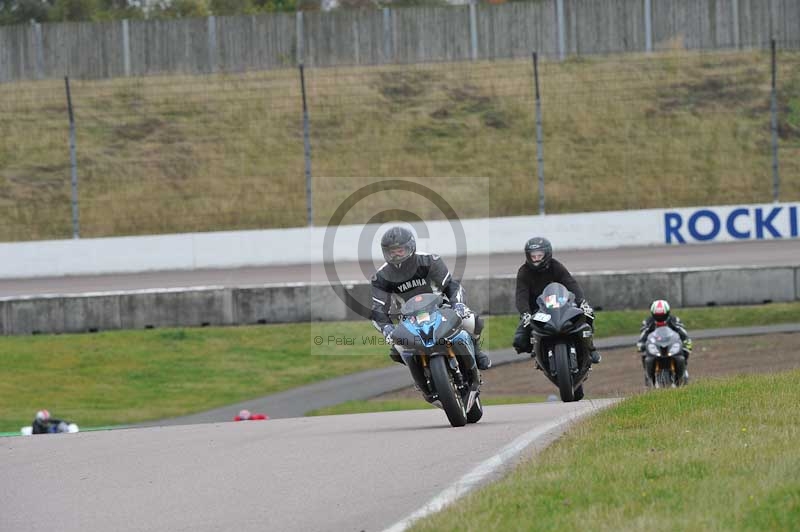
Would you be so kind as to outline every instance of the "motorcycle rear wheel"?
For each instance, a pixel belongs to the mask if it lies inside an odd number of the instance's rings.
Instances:
[[[430,367],[431,377],[440,401],[450,423],[454,427],[460,427],[467,424],[467,415],[462,397],[456,388],[451,374],[448,368],[446,357],[442,356],[435,356],[430,359]]]
[[[480,401],[480,397],[478,396],[475,401],[472,407],[467,414],[467,423],[475,423],[479,421],[482,417],[483,413],[482,403]]]
[[[574,399],[575,401],[579,401],[584,398],[584,392],[583,387],[581,384],[574,392]]]

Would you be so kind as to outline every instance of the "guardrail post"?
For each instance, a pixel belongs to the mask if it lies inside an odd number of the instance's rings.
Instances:
[[[389,8],[382,8],[383,22],[383,30],[384,38],[383,42],[384,56],[384,61],[389,62],[392,57],[392,37],[391,12]]]
[[[44,62],[43,39],[41,25],[35,22],[32,22],[33,33],[34,37],[34,41],[35,79],[44,79]]]
[[[213,15],[208,17],[207,21],[208,35],[208,49],[209,71],[214,74],[217,70],[217,63],[216,58],[217,42],[215,18]]]
[[[566,58],[566,26],[563,0],[556,0],[557,37],[558,41],[557,43],[559,60],[564,61]]]
[[[305,63],[304,51],[304,36],[303,15],[303,11],[297,11],[296,16],[296,62],[299,66]]]
[[[130,45],[129,22],[127,19],[122,19],[122,49],[123,55],[124,75],[128,78],[131,74],[131,66]]]
[[[471,0],[469,4],[469,19],[471,51],[471,58],[473,61],[478,59],[478,46],[477,23],[477,8],[475,0]]]

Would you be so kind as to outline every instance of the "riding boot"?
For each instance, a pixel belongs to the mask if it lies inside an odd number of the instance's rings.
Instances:
[[[585,337],[583,338],[584,348],[589,354],[590,359],[593,364],[597,364],[601,362],[602,358],[600,354],[597,350],[594,344],[593,336]]]
[[[480,335],[473,337],[473,339],[475,350],[475,357],[477,366],[479,370],[486,370],[491,367],[492,363],[489,357],[486,353],[482,351],[480,344]]]
[[[391,346],[389,355],[392,360],[398,363],[405,365],[405,363],[398,351],[393,347],[392,348]]]

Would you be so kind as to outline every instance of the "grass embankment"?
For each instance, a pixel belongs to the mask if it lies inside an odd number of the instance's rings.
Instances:
[[[0,336],[0,359],[3,365],[3,378],[0,382],[0,431],[14,431],[29,423],[36,409],[47,408],[55,415],[74,420],[86,427],[122,424],[188,414],[230,404],[336,376],[390,365],[386,347],[369,323],[363,322],[344,322],[215,328],[172,329],[105,332],[96,334],[16,336]],[[800,303],[743,307],[692,309],[678,311],[692,330],[728,325],[756,325],[795,322],[800,314]],[[598,336],[637,333],[643,312],[630,311],[599,312],[597,323]],[[487,317],[484,348],[488,349],[509,348],[517,317]],[[323,339],[319,346],[314,342],[317,336]]]
[[[759,531],[796,530],[800,519],[800,453],[797,443],[800,432],[800,411],[797,407],[797,391],[800,384],[800,370],[788,373],[701,381],[689,387],[639,395],[570,429],[565,436],[538,456],[518,467],[503,480],[484,488],[413,527],[414,531],[555,530],[623,531],[632,530],[690,530]]]
[[[81,235],[87,237],[304,226],[306,222],[303,133],[298,71],[294,68],[253,73],[140,78],[71,82],[76,121]],[[747,51],[719,53],[684,52],[579,58],[540,64],[547,213],[771,201],[769,54]],[[533,76],[531,59],[306,70],[313,161],[315,225],[326,225],[337,206],[359,187],[386,177],[412,178],[440,192],[462,218],[536,214],[537,182]],[[63,81],[48,81],[0,84],[0,242],[71,237],[69,134]],[[779,115],[781,200],[800,199],[800,54],[779,54]],[[395,191],[377,194],[355,206],[344,223],[361,223],[384,209],[406,208],[425,219],[443,218],[437,206]]]

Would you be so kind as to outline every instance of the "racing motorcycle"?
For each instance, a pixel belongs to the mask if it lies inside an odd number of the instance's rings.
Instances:
[[[646,380],[648,385],[657,388],[673,388],[686,384],[685,377],[686,361],[683,344],[678,333],[667,326],[660,326],[649,334],[645,343],[645,350],[643,354]]]
[[[453,427],[458,427],[479,421],[483,414],[482,404],[479,397],[481,378],[475,359],[475,348],[471,336],[464,328],[464,321],[474,319],[474,314],[462,319],[453,309],[443,306],[442,296],[435,294],[420,294],[409,299],[400,308],[400,322],[392,334],[392,340],[412,374],[417,374],[415,381],[426,401],[442,409]]]
[[[535,364],[558,388],[562,402],[578,401],[584,397],[583,382],[587,379],[591,366],[590,354],[585,347],[584,339],[593,336],[592,328],[583,310],[575,304],[575,295],[562,284],[553,282],[547,285],[542,293],[537,299],[538,310],[531,318],[531,342]]]
[[[70,422],[65,422],[63,421],[59,423],[48,426],[48,434],[63,433],[75,433],[79,432],[79,428],[77,424]],[[32,426],[26,426],[21,428],[20,433],[23,435],[28,436],[33,435],[33,430]]]

